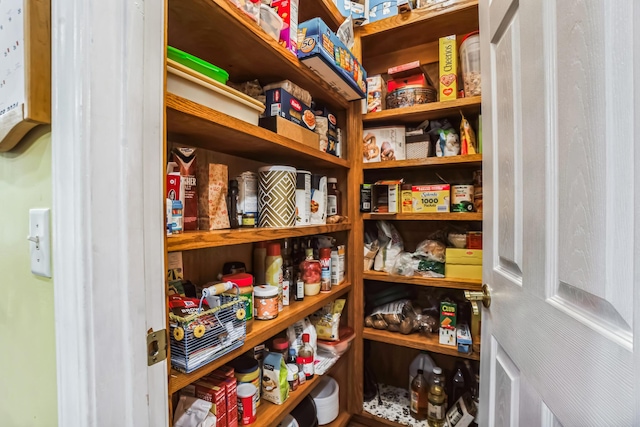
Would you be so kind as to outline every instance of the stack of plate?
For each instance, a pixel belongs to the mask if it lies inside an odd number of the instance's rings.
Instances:
[[[316,387],[310,394],[317,408],[318,425],[325,425],[330,423],[338,417],[339,413],[339,385],[332,377],[324,376]]]

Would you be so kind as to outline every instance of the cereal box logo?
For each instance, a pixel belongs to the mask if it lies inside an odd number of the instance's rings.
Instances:
[[[304,53],[308,53],[312,51],[315,47],[316,43],[315,39],[311,37],[306,37],[308,38],[305,38],[301,46],[300,45],[300,50]]]
[[[290,102],[291,104],[291,105],[295,110],[299,112],[302,111],[302,106],[297,100],[293,99],[292,98]]]
[[[333,125],[336,125],[337,123],[336,117],[332,114],[329,114],[328,117],[329,122]]]

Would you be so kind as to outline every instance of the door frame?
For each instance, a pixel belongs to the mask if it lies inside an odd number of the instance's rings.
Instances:
[[[158,330],[166,328],[164,280],[164,213],[162,165],[163,161],[165,2],[156,0],[129,1],[125,0],[51,0],[52,78],[52,159],[53,213],[52,217],[58,408],[58,426],[168,426],[167,365],[164,361],[147,368],[146,334],[149,329]]]

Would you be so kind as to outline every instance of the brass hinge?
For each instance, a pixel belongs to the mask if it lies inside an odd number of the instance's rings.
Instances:
[[[151,366],[159,362],[166,360],[167,356],[167,333],[165,328],[161,330],[149,332],[147,336],[148,366]]]

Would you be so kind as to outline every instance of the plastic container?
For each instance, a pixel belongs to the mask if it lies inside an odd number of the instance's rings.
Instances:
[[[291,227],[295,225],[295,199],[296,177],[296,169],[288,166],[268,166],[259,168],[258,204],[259,216],[259,227]]]
[[[261,378],[260,373],[260,369],[258,361],[250,357],[244,356],[240,356],[229,363],[230,366],[234,368],[234,376],[238,382],[238,388],[243,384],[250,384],[256,387],[254,398],[257,407],[260,403]]]
[[[287,364],[288,373],[287,376],[287,380],[289,384],[289,388],[291,392],[296,391],[299,385],[299,370],[297,365],[295,364]]]
[[[339,385],[334,379],[328,376],[325,376],[320,380],[318,385],[312,390],[310,394],[313,399],[317,409],[318,425],[325,425],[330,423],[336,419],[339,413]]]
[[[480,43],[479,32],[475,31],[466,35],[462,40],[460,47],[460,58],[463,81],[464,85],[465,97],[477,96],[481,96],[481,72],[480,49]]]
[[[247,383],[237,385],[237,396],[239,420],[242,425],[249,425],[256,421],[256,403],[254,399],[257,392],[257,388],[253,384]]]
[[[258,125],[260,115],[265,109],[265,105],[246,95],[192,69],[168,58],[167,63],[167,92],[174,94],[254,125]]]
[[[409,374],[408,389],[411,389],[411,384],[414,378],[417,374],[418,369],[423,369],[425,377],[429,381],[430,374],[436,366],[432,358],[425,352],[421,351],[414,359],[410,365],[409,370]]]
[[[283,21],[276,11],[269,6],[261,3],[260,8],[260,25],[264,31],[270,35],[277,41],[279,41],[280,35],[283,25]]]
[[[167,58],[185,66],[224,85],[228,82],[229,75],[226,71],[212,64],[197,57],[171,46],[167,46]]]
[[[346,352],[349,348],[352,342],[355,337],[355,334],[352,328],[347,326],[341,326],[339,330],[339,341],[328,341],[318,340],[317,343],[318,350],[329,353],[333,356],[340,356]]]
[[[264,285],[254,287],[254,317],[258,320],[268,320],[275,319],[278,315],[278,288],[274,286]]]
[[[273,351],[277,352],[282,354],[286,361],[287,357],[288,359],[289,351],[289,341],[285,338],[277,338],[273,340],[272,347]]]

